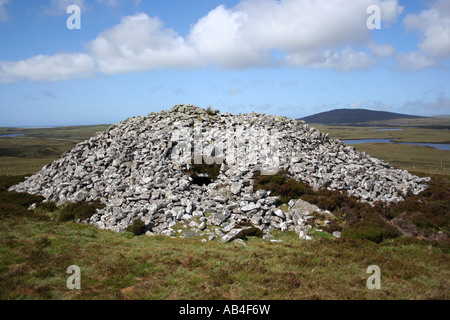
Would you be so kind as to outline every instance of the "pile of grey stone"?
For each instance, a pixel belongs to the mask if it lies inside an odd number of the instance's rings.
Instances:
[[[313,213],[323,215],[325,221],[332,213],[300,201],[292,201],[281,209],[279,198],[264,190],[253,191],[253,177],[255,173],[270,174],[282,170],[292,178],[304,181],[316,189],[346,190],[348,194],[370,203],[377,201],[390,202],[402,201],[407,190],[417,194],[426,188],[429,178],[420,178],[404,170],[394,169],[390,165],[356,150],[298,120],[256,113],[242,114],[221,113],[216,110],[207,110],[190,105],[177,105],[169,110],[127,119],[81,143],[58,159],[24,181],[10,188],[16,191],[42,195],[48,200],[62,204],[69,201],[87,201],[99,199],[106,205],[87,221],[103,229],[123,232],[136,218],[144,221],[148,228],[148,235],[155,234],[190,237],[199,235],[208,240],[218,238],[225,242],[233,240],[245,227],[236,227],[239,223],[248,222],[267,233],[274,229],[297,231],[301,238],[309,239],[308,233],[312,226],[308,223]],[[209,183],[198,183],[198,177],[189,173],[194,164],[220,165],[219,174]]]

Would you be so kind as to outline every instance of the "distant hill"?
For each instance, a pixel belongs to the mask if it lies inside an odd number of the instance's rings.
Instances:
[[[329,125],[361,125],[375,122],[380,121],[384,121],[396,119],[412,119],[425,118],[425,117],[402,114],[382,111],[377,111],[362,109],[338,109],[321,113],[298,119],[311,123]]]

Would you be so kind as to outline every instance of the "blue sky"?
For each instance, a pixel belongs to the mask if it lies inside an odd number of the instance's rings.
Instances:
[[[178,103],[188,103],[203,107],[211,106],[223,112],[240,113],[252,111],[297,118],[337,108],[363,108],[428,116],[450,114],[450,1],[352,0],[198,0],[156,1],[134,0],[48,0],[44,1],[0,0],[0,126],[76,125],[83,124],[116,123],[126,118],[167,109]],[[67,29],[67,21],[72,16],[65,11],[72,3],[80,7],[81,29]],[[366,22],[371,17],[366,8],[375,4],[381,12],[381,29],[368,30]]]

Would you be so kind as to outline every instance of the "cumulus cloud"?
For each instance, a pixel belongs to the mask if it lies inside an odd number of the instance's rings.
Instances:
[[[418,45],[420,50],[416,52],[403,53],[399,58],[405,58],[407,63],[410,63],[410,69],[416,70],[426,68],[437,64],[446,59],[450,58],[450,2],[447,0],[437,0],[427,9],[418,14],[409,14],[404,18],[403,23],[409,30],[415,31],[419,34],[421,41]],[[408,67],[408,65],[403,63],[404,67]]]
[[[90,55],[95,59],[98,64],[100,71],[106,74],[112,74],[142,71],[146,71],[158,68],[183,68],[197,66],[199,63],[194,49],[186,44],[185,40],[173,30],[163,28],[163,24],[158,18],[150,17],[143,13],[123,18],[120,24],[103,32],[94,40],[89,43],[88,48]]]
[[[165,27],[159,18],[142,13],[122,18],[120,23],[102,32],[86,46],[88,52],[76,54],[56,54],[52,56],[39,56],[16,62],[0,61],[0,82],[10,82],[25,79],[36,81],[52,81],[90,75],[95,72],[94,69],[108,75],[132,72],[148,71],[160,68],[200,68],[212,65],[224,69],[245,69],[259,67],[274,67],[285,66],[323,68],[346,72],[357,69],[370,67],[376,63],[376,59],[386,57],[392,54],[393,47],[388,45],[377,45],[373,43],[371,31],[366,28],[367,7],[374,4],[380,6],[384,23],[394,23],[402,10],[396,0],[332,0],[328,1],[316,0],[301,1],[297,0],[242,0],[237,6],[230,8],[220,5],[198,20],[191,28],[189,34],[185,37],[180,36],[176,31]],[[69,4],[78,4],[82,9],[86,6],[84,0],[52,0],[47,14],[63,14]],[[102,3],[112,6],[119,4],[118,0],[96,0]],[[69,59],[73,64],[64,65]]]
[[[5,5],[10,4],[10,0],[0,0],[0,22],[5,22],[9,20],[10,19],[5,8]]]
[[[184,39],[171,29],[165,28],[159,19],[142,13],[132,16],[123,18],[120,24],[103,32],[89,44],[89,53],[96,59],[101,71],[107,74],[152,70],[158,68],[189,68],[213,65],[223,69],[243,69],[259,67],[288,65],[298,67],[329,68],[345,72],[373,65],[374,61],[367,52],[354,50],[351,45],[365,45],[370,43],[370,32],[366,27],[367,5],[376,4],[382,8],[384,22],[394,22],[402,9],[395,0],[363,0],[356,2],[345,0],[322,1],[316,0],[305,1],[287,0],[282,1],[266,0],[243,0],[235,7],[227,9],[223,4],[212,10],[193,25],[188,36]],[[378,47],[377,54],[386,55],[389,47]],[[282,53],[274,54],[274,50]]]
[[[433,110],[449,111],[450,109],[450,99],[446,97],[445,93],[444,92],[440,92],[434,100],[430,101],[428,101],[424,99],[420,99],[413,101],[408,101],[404,104],[403,108],[420,108],[424,109]]]
[[[287,0],[283,1],[263,0],[244,0],[233,11],[238,12],[246,18],[241,20],[240,31],[240,37],[246,40],[256,49],[268,50],[275,48],[289,53],[301,50],[317,50],[325,47],[364,43],[367,39],[370,32],[366,27],[366,21],[367,17],[366,10],[369,5],[381,5],[383,12],[383,20],[392,21],[395,17],[395,12],[398,7],[397,1],[362,0],[357,2],[345,0],[322,1],[318,0],[303,1]],[[393,6],[385,4],[396,4]]]
[[[446,97],[446,95],[442,92],[440,92],[435,101],[430,102],[425,104],[424,107],[428,109],[446,110],[450,110],[450,99]]]
[[[120,4],[118,0],[98,0],[98,2],[106,5],[110,7],[116,7],[120,5],[118,4]]]
[[[351,45],[356,44],[362,45],[370,42],[370,31],[366,28],[367,6],[376,3],[382,8],[384,21],[394,21],[402,9],[395,0],[363,0],[356,3],[345,0],[323,1],[316,0],[304,1],[244,0],[235,7],[228,9],[223,4],[212,10],[193,25],[188,36],[184,38],[178,35],[174,30],[165,28],[160,20],[142,13],[134,16],[123,18],[120,24],[100,34],[89,46],[90,53],[98,62],[101,72],[109,74],[166,68],[187,68],[213,65],[225,69],[244,69],[265,66],[287,65],[300,67],[329,68],[345,72],[355,69],[372,66],[374,62],[367,52],[353,50]],[[275,55],[273,51],[279,51],[282,55]]]
[[[269,56],[256,50],[252,46],[243,36],[241,31],[241,27],[244,21],[248,19],[245,12],[229,10],[222,5],[208,13],[205,17],[201,18],[191,29],[188,39],[191,46],[195,48],[199,55],[203,57],[208,61],[226,69],[239,69],[258,66],[266,63]]]
[[[436,60],[428,56],[422,52],[411,52],[405,53],[401,52],[397,54],[397,59],[399,62],[401,69],[406,70],[411,70],[416,71],[424,69],[436,65]]]
[[[122,4],[127,2],[130,0],[98,0],[94,1],[76,0],[51,0],[49,4],[43,7],[43,13],[50,16],[58,16],[65,15],[67,8],[71,5],[75,5],[79,6],[81,11],[84,12],[88,10],[93,10],[95,4],[97,4],[112,8],[117,8]],[[134,7],[140,4],[141,0],[133,0]],[[8,0],[0,0],[0,5],[2,1],[10,1]]]
[[[352,109],[357,109],[362,107],[363,105],[364,104],[360,101],[356,101],[354,102],[349,104],[349,107]]]
[[[0,61],[0,83],[8,83],[22,80],[37,81],[51,81],[66,80],[76,78],[80,78],[93,76],[96,72],[94,60],[89,55],[78,53],[76,54],[56,54],[52,56],[44,55],[40,55],[24,60],[16,62],[6,61]]]
[[[370,49],[372,54],[376,57],[381,58],[393,57],[396,53],[396,51],[393,45],[389,44],[385,44],[377,45],[373,43],[369,45],[369,49]]]
[[[225,68],[243,68],[269,64],[280,58],[272,54],[274,49],[285,54],[285,60],[281,61],[280,65],[286,64],[297,66],[309,66],[321,68],[332,68],[346,71],[371,65],[371,60],[365,52],[356,52],[352,49],[338,49],[355,45],[366,45],[370,40],[370,31],[366,26],[367,15],[366,10],[369,5],[379,5],[383,13],[383,19],[386,23],[394,22],[402,10],[396,0],[370,0],[352,1],[344,0],[322,1],[316,0],[304,1],[286,0],[282,1],[264,0],[244,0],[235,7],[230,9],[220,6],[211,11],[192,28],[188,40],[198,51],[200,55],[204,56],[209,60]]]
[[[291,66],[321,68],[331,69],[349,73],[350,70],[365,68],[373,65],[374,61],[367,53],[355,51],[349,47],[340,51],[336,50],[310,51],[288,55],[286,58],[286,63]]]
[[[76,5],[79,6],[81,11],[85,11],[86,7],[84,0],[51,0],[50,4],[44,8],[44,12],[46,15],[53,16],[66,15],[67,13],[67,8],[72,5]]]

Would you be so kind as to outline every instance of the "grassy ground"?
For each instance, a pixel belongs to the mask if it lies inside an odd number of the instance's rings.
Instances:
[[[416,127],[428,127],[433,128],[440,127],[449,129],[450,125],[450,116],[439,116],[426,118],[404,119],[395,119],[379,121],[373,121],[366,123],[369,125],[387,126],[385,125],[393,126]]]
[[[27,158],[11,157],[0,157],[0,175],[14,175],[12,176],[21,175],[30,175],[35,173],[39,171],[44,166],[49,163],[57,159],[56,157],[52,158],[32,159]]]
[[[102,131],[107,129],[111,125],[107,124],[100,124],[102,125],[79,126],[56,127],[32,128],[22,128],[0,127],[0,135],[7,134],[23,134],[29,137],[47,137],[52,134],[56,138],[64,138],[68,139],[72,138],[77,139],[86,139],[92,136],[96,132]]]
[[[373,157],[381,159],[396,167],[416,172],[431,174],[450,175],[450,151],[440,150],[424,146],[407,145],[384,143],[367,143],[363,144],[355,144],[354,147],[360,151],[364,151]],[[315,125],[311,125],[321,131],[329,133],[330,137],[341,139],[395,139],[402,142],[444,143],[450,142],[450,131],[442,129],[406,128],[400,131],[373,131],[374,128],[364,127],[330,126]]]
[[[381,159],[395,167],[401,168],[413,172],[418,172],[426,174],[431,174],[450,175],[450,151],[440,150],[424,146],[406,145],[380,143],[354,144],[355,149],[365,152],[373,157]]]
[[[110,125],[97,125],[93,126],[62,127],[54,128],[38,128],[32,129],[10,128],[0,128],[0,175],[23,175],[37,172],[45,165],[59,158],[61,154],[71,149],[78,143],[87,139],[92,136],[97,132],[105,130]],[[24,134],[24,136],[8,137],[1,137],[2,134]]]
[[[288,232],[274,234],[284,242],[274,243],[251,237],[246,244],[223,244],[216,242],[201,243],[201,238],[176,239],[160,236],[150,237],[100,230],[93,226],[70,222],[62,223],[28,211],[18,204],[8,210],[2,209],[0,219],[0,299],[7,299],[276,299],[450,299],[449,245],[404,238],[387,241],[377,244],[368,241],[346,240],[319,238],[315,241],[300,241],[295,234]],[[370,265],[378,265],[381,270],[381,290],[370,290],[365,286],[369,275],[365,272]],[[81,271],[81,290],[69,290],[65,284],[69,276],[66,272],[69,265],[78,265]]]
[[[446,129],[420,128],[400,127],[402,126],[394,127],[388,127],[384,126],[373,128],[375,127],[363,127],[341,126],[328,126],[316,124],[310,124],[314,127],[323,132],[328,132],[331,137],[345,140],[346,139],[390,139],[397,140],[400,142],[434,143],[450,143],[450,130]],[[403,129],[396,131],[375,131],[375,129],[383,129],[381,128],[390,129]]]
[[[39,200],[34,197],[5,191],[7,187],[24,178],[11,175],[34,173],[50,159],[32,154],[21,157],[0,157],[1,174],[9,174],[0,178],[0,299],[277,299],[450,299],[450,264],[448,243],[400,237],[379,242],[334,238],[324,232],[316,232],[314,241],[299,240],[297,235],[291,232],[275,233],[273,238],[284,240],[278,243],[251,237],[243,244],[223,244],[217,241],[203,243],[200,237],[185,239],[157,236],[151,237],[100,230],[91,225],[58,221],[47,214],[26,210],[30,204]],[[376,145],[368,153],[377,153],[407,166],[422,152],[412,150],[401,152]],[[71,264],[81,268],[81,290],[69,290],[65,284],[69,276],[66,271]],[[366,281],[370,275],[365,272],[370,265],[378,265],[381,271],[381,290],[368,290]],[[36,144],[57,149],[54,157],[65,148],[70,148],[73,142],[49,139],[35,138]],[[4,148],[6,139],[13,139],[27,151],[30,137],[0,138],[0,147]],[[74,131],[70,136],[78,136]],[[417,171],[425,172],[421,167]]]

